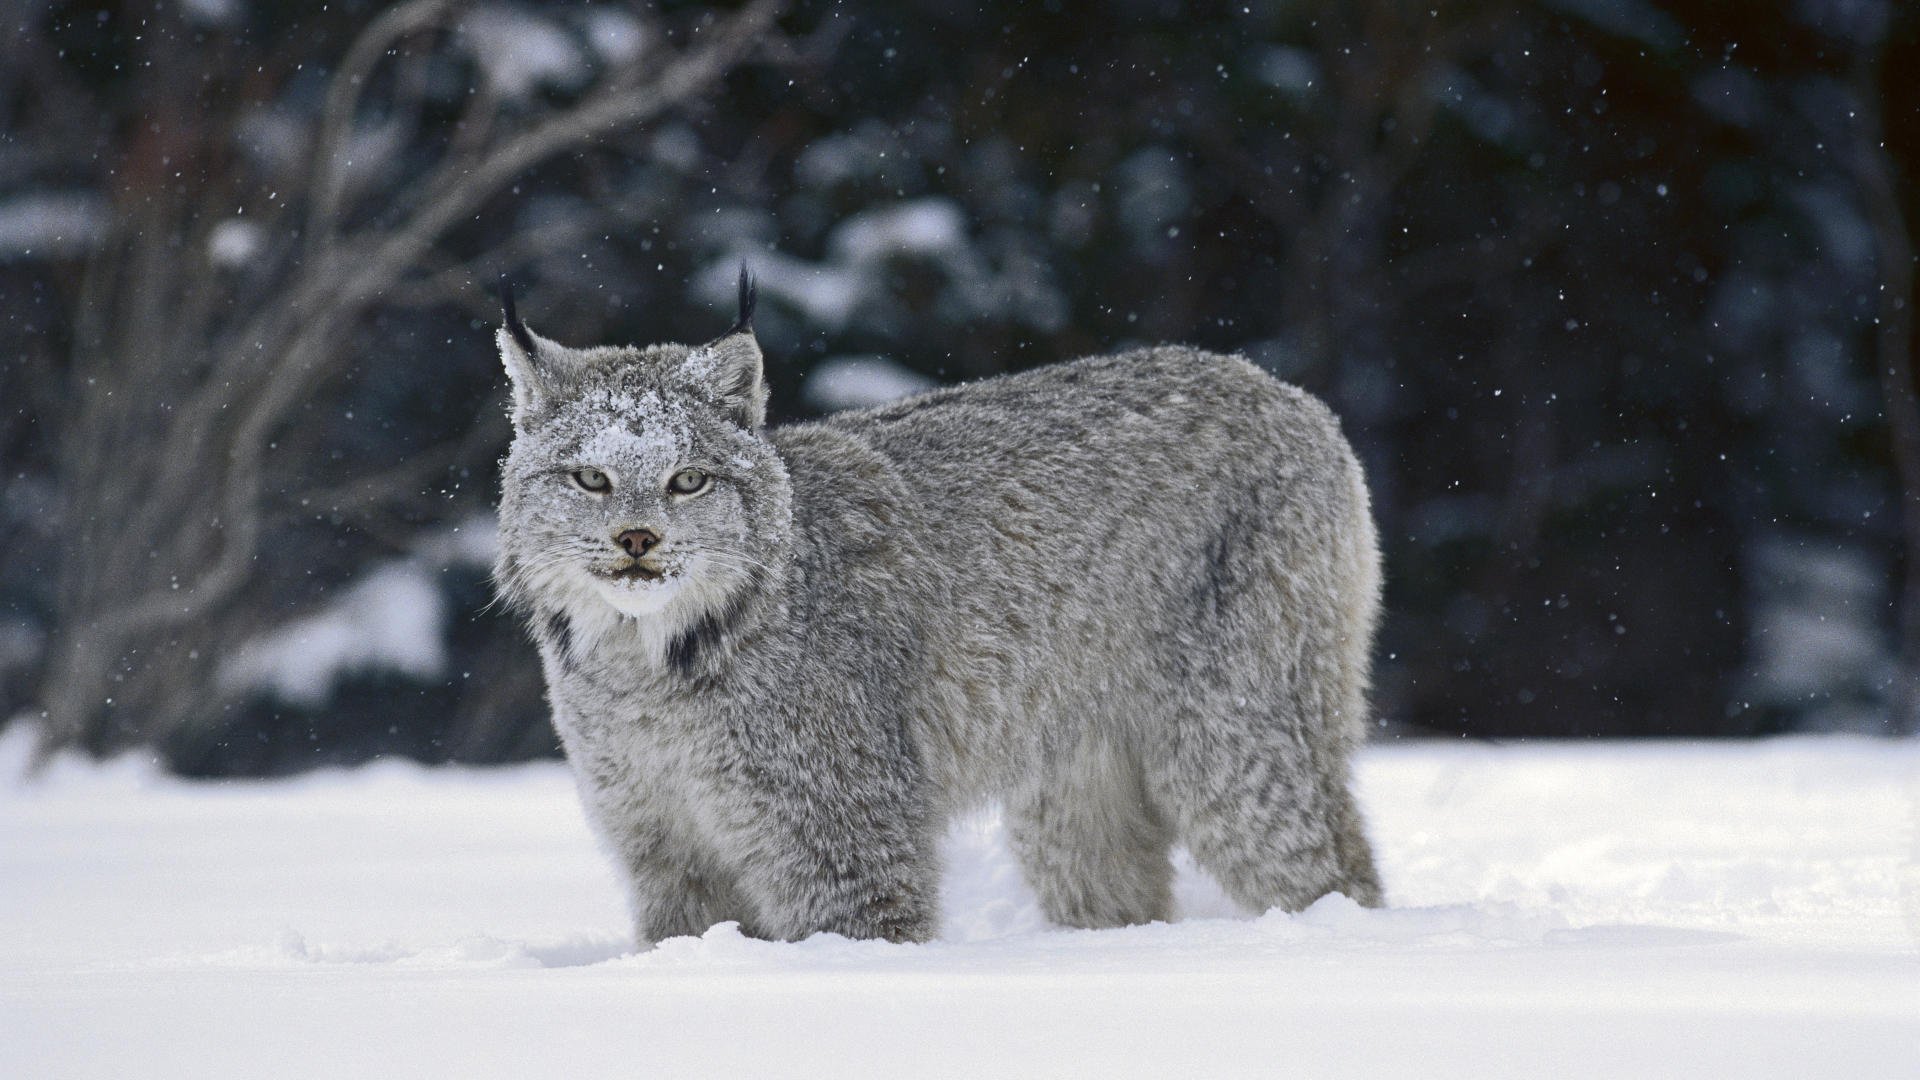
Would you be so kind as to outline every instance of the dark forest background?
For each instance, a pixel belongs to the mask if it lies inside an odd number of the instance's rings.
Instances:
[[[1161,340],[1237,351],[1332,402],[1368,466],[1387,550],[1390,613],[1379,648],[1378,706],[1384,730],[1451,736],[1744,736],[1794,730],[1915,732],[1920,668],[1920,436],[1912,364],[1914,165],[1920,152],[1920,12],[1871,0],[1729,3],[1700,0],[951,4],[893,0],[741,6],[228,0],[110,4],[0,0],[0,718],[39,727],[47,748],[150,749],[187,774],[281,773],[384,754],[479,762],[553,754],[532,646],[488,600],[489,515],[507,432],[489,283],[509,272],[537,329],[568,343],[709,339],[731,320],[730,279],[743,256],[758,270],[776,417],[794,419],[912,389]]]

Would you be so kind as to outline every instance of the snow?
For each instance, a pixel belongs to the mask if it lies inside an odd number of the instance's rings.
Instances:
[[[1490,145],[1519,149],[1522,140],[1515,138],[1522,130],[1522,113],[1510,102],[1498,94],[1489,91],[1468,70],[1449,64],[1431,77],[1429,91],[1442,106],[1451,110],[1474,135]]]
[[[337,678],[355,672],[382,669],[424,679],[438,675],[445,666],[443,630],[447,615],[445,602],[433,579],[421,568],[400,560],[371,571],[320,612],[297,619],[246,643],[222,666],[221,679],[229,688],[269,690],[285,702],[313,707],[325,703]]]
[[[1298,914],[1242,915],[1185,863],[1179,879],[1184,921],[1110,932],[1047,928],[987,813],[952,830],[942,939],[919,947],[821,937],[793,945],[748,941],[729,925],[632,955],[617,883],[587,835],[565,767],[553,763],[490,771],[434,770],[389,763],[271,783],[185,784],[129,760],[98,767],[62,759],[37,783],[17,782],[27,742],[16,726],[0,751],[0,1038],[12,1076],[654,1075],[1011,1076],[1913,1076],[1920,1067],[1920,965],[1913,936],[1918,743],[1842,739],[1736,744],[1375,745],[1362,752],[1358,780],[1395,908],[1369,912],[1333,896]]]
[[[1766,535],[1753,545],[1748,556],[1752,658],[1741,690],[1762,706],[1803,711],[1803,730],[1874,732],[1887,722],[1886,691],[1893,684],[1898,664],[1876,620],[1886,607],[1890,573],[1873,554],[1860,547],[1836,544],[1798,533],[1778,532]]]
[[[337,682],[356,673],[384,670],[423,680],[437,678],[446,668],[449,603],[439,584],[448,569],[490,567],[498,536],[492,516],[475,516],[423,538],[413,555],[381,564],[312,611],[292,619],[240,645],[222,664],[221,679],[229,689],[264,691],[285,702],[312,708],[325,704]]]
[[[1118,212],[1136,246],[1146,252],[1164,248],[1168,229],[1190,212],[1193,197],[1187,172],[1178,153],[1163,145],[1153,145],[1136,151],[1118,165],[1114,181]]]
[[[1318,60],[1311,51],[1296,46],[1267,45],[1256,47],[1251,54],[1255,75],[1264,84],[1294,96],[1305,96],[1312,92],[1321,76]]]
[[[802,397],[810,406],[826,411],[871,407],[933,389],[939,384],[928,377],[881,356],[849,356],[824,359],[808,374],[801,391]]]
[[[889,160],[900,160],[907,152],[891,130],[879,121],[863,121],[851,131],[828,134],[814,140],[801,150],[794,165],[795,180],[803,187],[816,190],[831,189],[844,183],[882,175]]]
[[[35,254],[62,256],[82,255],[93,247],[104,229],[105,209],[98,195],[78,192],[38,192],[19,195],[0,202],[0,256]]]
[[[237,0],[182,0],[180,7],[190,20],[207,26],[224,27],[238,22],[245,13],[243,5]]]
[[[590,74],[588,60],[579,44],[565,30],[526,10],[506,5],[486,5],[468,12],[459,26],[490,90],[509,100],[525,99],[541,88],[574,89],[586,81]]]
[[[232,217],[217,224],[209,232],[207,240],[208,256],[213,265],[228,269],[242,268],[250,264],[264,248],[266,243],[265,229],[256,223]]]
[[[826,236],[826,258],[816,262],[738,242],[704,268],[696,278],[695,291],[716,303],[731,303],[740,263],[746,261],[757,277],[762,298],[794,311],[809,324],[832,331],[844,330],[857,316],[870,327],[892,325],[900,334],[920,324],[898,305],[896,292],[901,264],[916,264],[937,272],[945,284],[935,305],[959,320],[1010,318],[1049,332],[1064,324],[1066,304],[1045,263],[1010,232],[975,239],[969,235],[966,213],[956,201],[942,197],[923,197],[869,208],[838,221]]]
[[[1638,42],[1658,52],[1671,52],[1686,40],[1686,32],[1678,21],[1646,0],[1547,0],[1547,6],[1564,14],[1583,21],[1605,32]]]
[[[1898,6],[1874,0],[1798,0],[1793,6],[1794,16],[1804,24],[1818,29],[1830,37],[1850,39],[1855,48],[1871,48],[1885,39]]]
[[[638,59],[647,46],[650,36],[643,23],[630,12],[607,8],[593,8],[584,14],[587,39],[594,52],[606,63],[614,65],[628,64]]]
[[[746,256],[756,274],[761,292],[800,311],[813,324],[832,329],[842,329],[863,306],[872,304],[887,291],[888,261],[895,258],[945,259],[949,262],[966,262],[965,217],[957,204],[948,199],[930,197],[891,204],[854,214],[834,226],[827,240],[829,258],[818,265],[768,251]],[[703,291],[730,293],[740,259],[731,254],[706,270]]]
[[[578,454],[582,461],[611,470],[616,462],[643,461],[676,455],[685,449],[682,435],[684,408],[676,401],[670,402],[655,391],[648,391],[638,399],[625,392],[607,395],[604,408],[594,410],[619,417],[581,444]],[[693,369],[691,361],[683,373],[692,378],[700,378],[705,373]]]
[[[836,226],[828,240],[829,247],[842,262],[857,266],[875,263],[894,255],[936,257],[959,251],[967,245],[965,212],[952,199],[927,196],[865,211],[851,216]]]

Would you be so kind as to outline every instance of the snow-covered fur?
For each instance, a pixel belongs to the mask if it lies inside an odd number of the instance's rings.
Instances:
[[[863,939],[926,940],[937,928],[937,843],[951,814],[983,799],[1002,799],[1017,855],[1051,919],[1071,926],[1112,926],[1170,917],[1170,845],[1178,841],[1248,909],[1301,908],[1331,890],[1377,905],[1382,895],[1349,781],[1349,756],[1362,735],[1381,574],[1364,479],[1334,417],[1319,401],[1236,358],[1170,346],[1084,360],[953,388],[812,423],[765,429],[761,354],[748,320],[710,345],[572,350],[531,334],[510,315],[498,341],[514,384],[514,443],[504,465],[498,585],[526,615],[542,656],[554,717],[592,824],[627,873],[641,945],[735,919],[751,934],[788,940],[825,930]],[[636,561],[619,539],[648,529],[658,541]]]

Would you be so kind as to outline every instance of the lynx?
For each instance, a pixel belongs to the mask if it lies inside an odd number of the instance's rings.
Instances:
[[[1364,476],[1328,408],[1242,359],[1177,347],[1142,349],[949,387],[880,407],[769,429],[752,279],[742,269],[738,322],[709,344],[569,349],[528,330],[503,288],[504,325],[496,338],[512,385],[513,442],[503,465],[497,585],[527,620],[542,660],[554,720],[591,823],[627,878],[640,946],[735,919],[749,935],[793,940],[818,932],[916,942],[937,932],[938,842],[953,815],[991,799],[1002,804],[1012,848],[1050,920],[1072,927],[1110,927],[1171,917],[1171,846],[1179,842],[1246,909],[1299,908],[1334,890],[1371,906],[1382,896],[1350,778],[1349,756],[1362,736],[1381,573]]]

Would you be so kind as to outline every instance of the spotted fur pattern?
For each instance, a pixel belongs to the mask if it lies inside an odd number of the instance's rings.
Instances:
[[[569,350],[513,323],[498,338],[515,390],[515,438],[504,466],[498,586],[526,615],[543,662],[553,714],[590,820],[628,880],[642,945],[735,919],[753,935],[790,940],[823,930],[866,939],[925,940],[936,930],[937,839],[953,814],[986,799],[1002,800],[1014,848],[1049,917],[1066,926],[1115,926],[1171,916],[1169,846],[1180,842],[1247,909],[1298,908],[1335,889],[1371,905],[1382,897],[1348,772],[1363,726],[1380,576],[1365,482],[1335,419],[1319,401],[1236,358],[1171,347],[1096,358],[974,383],[812,423],[765,429],[760,351],[748,322],[710,345]],[[661,537],[641,579],[615,537],[633,528]],[[667,480],[690,467],[711,478],[697,496],[668,494]],[[604,473],[611,490],[587,493],[571,476],[584,467]]]

